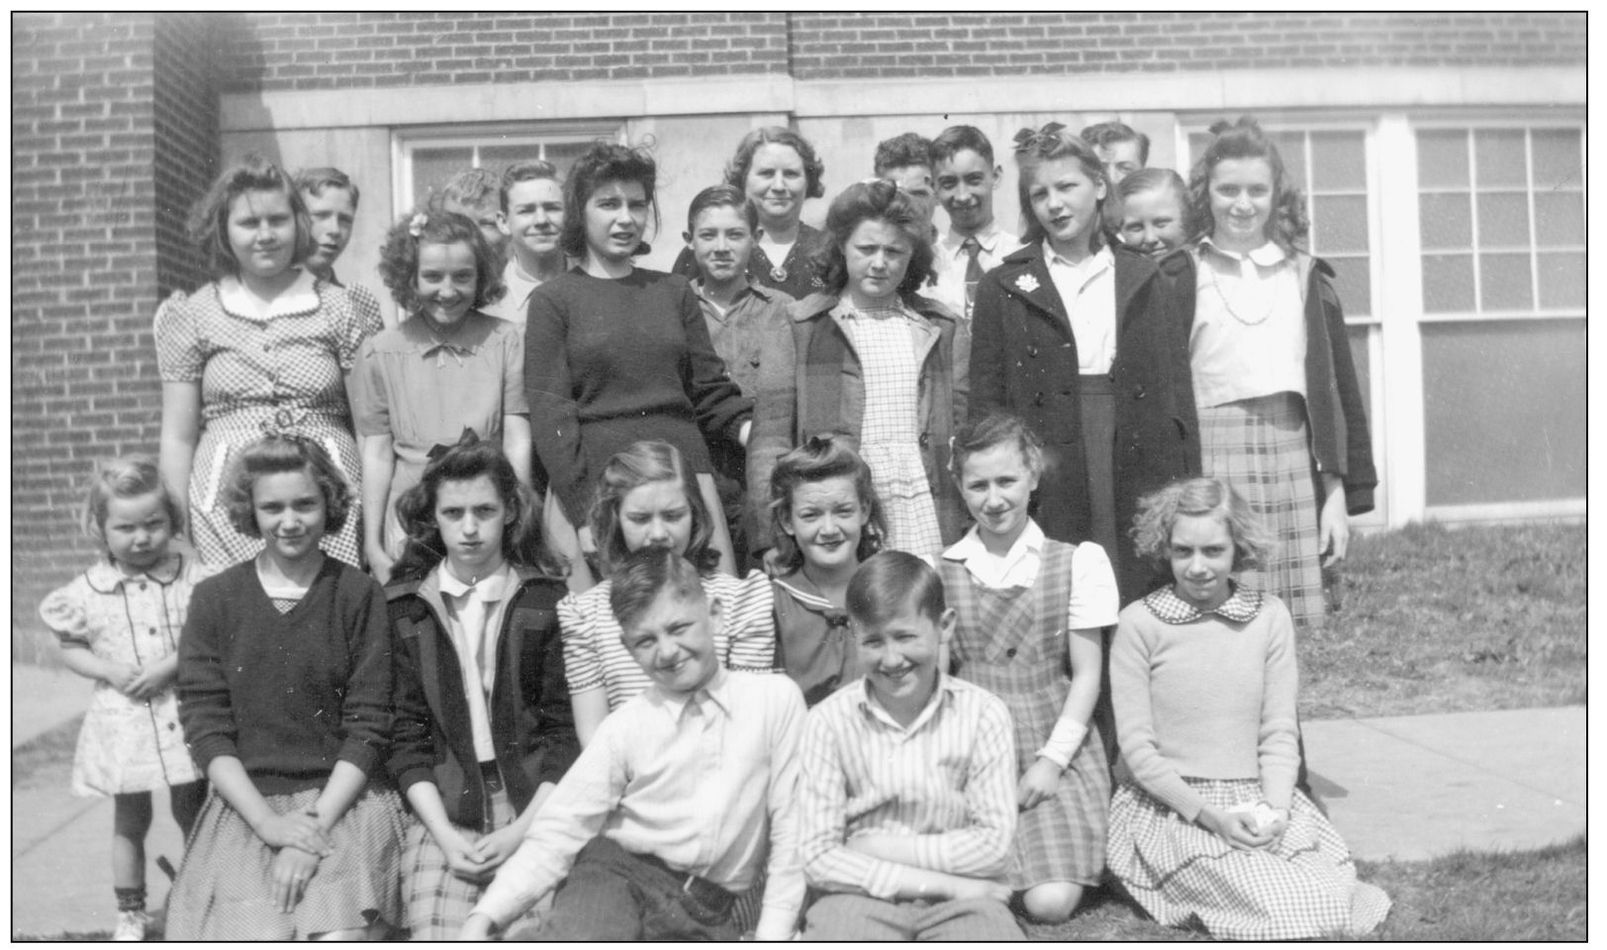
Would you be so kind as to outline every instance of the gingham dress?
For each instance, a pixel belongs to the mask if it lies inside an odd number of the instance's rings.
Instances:
[[[223,567],[255,556],[264,547],[260,539],[244,537],[229,523],[223,501],[223,485],[232,459],[269,430],[288,431],[316,440],[341,469],[352,492],[353,507],[341,532],[326,535],[321,544],[329,555],[360,567],[360,463],[343,376],[352,369],[360,342],[381,328],[381,318],[370,294],[354,294],[305,274],[277,300],[275,309],[264,319],[231,312],[223,298],[239,288],[233,277],[209,284],[186,298],[175,294],[159,307],[154,326],[160,374],[164,382],[198,382],[201,388],[201,434],[193,458],[189,488],[191,538],[204,561]]]
[[[1214,937],[1235,940],[1284,940],[1364,935],[1382,923],[1392,903],[1378,886],[1358,881],[1350,854],[1339,834],[1302,791],[1293,791],[1289,824],[1281,837],[1267,850],[1238,850],[1196,823],[1188,821],[1133,783],[1122,783],[1113,798],[1107,851],[1110,866],[1135,901],[1158,922],[1171,926],[1203,925]],[[1186,782],[1210,805],[1224,809],[1240,803],[1255,803],[1263,796],[1257,779],[1211,780],[1184,777]]]
[[[1325,619],[1326,602],[1323,595],[1320,562],[1318,505],[1312,471],[1312,459],[1304,400],[1294,392],[1279,393],[1198,409],[1203,471],[1207,476],[1225,479],[1237,490],[1274,533],[1278,543],[1264,567],[1243,571],[1241,585],[1275,594],[1287,604],[1298,630],[1320,629]]]
[[[860,310],[846,308],[846,329],[864,372],[864,405],[859,452],[872,471],[873,485],[881,502],[888,527],[885,549],[905,551],[919,556],[938,555],[943,548],[932,489],[925,471],[919,437],[919,400],[920,372],[911,314],[900,306]]]
[[[952,648],[959,676],[997,695],[1009,707],[1015,727],[1018,776],[1031,766],[1055,727],[1070,689],[1067,626],[1071,589],[1073,545],[1046,539],[1039,579],[1032,587],[994,589],[975,582],[963,562],[944,558],[938,562],[947,601],[957,612],[958,620]],[[1019,815],[1009,885],[1018,891],[1051,881],[1096,885],[1104,868],[1110,782],[1107,760],[1097,726],[1090,721],[1089,731],[1051,797]]]

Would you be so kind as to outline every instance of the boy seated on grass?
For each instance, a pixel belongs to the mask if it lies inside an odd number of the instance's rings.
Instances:
[[[654,684],[610,714],[537,814],[518,851],[505,863],[463,927],[462,939],[485,939],[558,887],[535,939],[556,941],[737,940],[731,906],[765,874],[763,902],[755,934],[758,939],[792,938],[805,887],[796,851],[796,754],[806,711],[800,691],[788,677],[724,670],[713,645],[722,607],[705,599],[696,568],[675,552],[652,545],[633,553],[613,580],[610,603],[622,627],[624,643]]]
[[[938,574],[913,554],[890,551],[871,556],[852,576],[845,602],[864,674],[817,705],[809,714],[800,751],[799,848],[808,882],[818,896],[806,912],[804,940],[1024,940],[1007,902],[1011,892],[1005,881],[1017,820],[1016,773],[1012,719],[1002,699],[941,671],[940,652],[955,627],[955,611],[946,608]]]

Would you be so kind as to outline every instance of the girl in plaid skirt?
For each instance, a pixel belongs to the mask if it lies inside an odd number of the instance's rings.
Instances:
[[[1292,619],[1279,598],[1236,584],[1230,576],[1264,556],[1271,538],[1245,501],[1222,480],[1201,478],[1175,483],[1143,500],[1133,533],[1140,552],[1171,567],[1175,582],[1122,610],[1109,664],[1121,750],[1131,775],[1120,784],[1111,804],[1107,862],[1133,899],[1159,922],[1173,926],[1201,926],[1219,939],[1275,940],[1364,935],[1379,926],[1391,903],[1378,887],[1358,881],[1350,854],[1335,829],[1295,784],[1298,761],[1295,714],[1298,682]]]

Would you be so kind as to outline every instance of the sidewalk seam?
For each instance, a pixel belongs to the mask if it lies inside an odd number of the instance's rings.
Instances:
[[[1554,791],[1534,786],[1503,773],[1492,770],[1485,764],[1468,760],[1440,749],[1425,744],[1415,739],[1391,731],[1366,720],[1357,719],[1352,722],[1398,741],[1406,743],[1476,770],[1482,773],[1543,796],[1577,807],[1586,807],[1584,803],[1572,801],[1559,795]]]

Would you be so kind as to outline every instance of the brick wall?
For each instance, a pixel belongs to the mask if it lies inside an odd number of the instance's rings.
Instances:
[[[1310,67],[1583,65],[1586,58],[1585,14],[1501,13],[1450,14],[1274,13],[1152,13],[916,14],[886,13],[792,13],[792,74],[799,80],[883,77],[940,77],[1020,74],[1025,70],[1066,73]]]
[[[147,14],[18,15],[13,19],[12,192],[12,528],[13,658],[29,660],[44,656],[34,607],[42,595],[86,565],[94,550],[75,525],[80,488],[97,458],[157,448],[160,391],[149,324],[160,289],[191,281],[195,272],[176,245],[176,223],[195,192],[195,175],[177,171],[216,151],[215,97],[205,92],[201,30],[179,35]],[[211,102],[210,125],[186,117]]]
[[[231,67],[224,91],[345,88],[504,82],[607,80],[699,75],[785,73],[787,66],[786,14],[733,12],[686,14],[514,13],[455,13],[450,12],[246,14],[237,18],[227,58]]]

